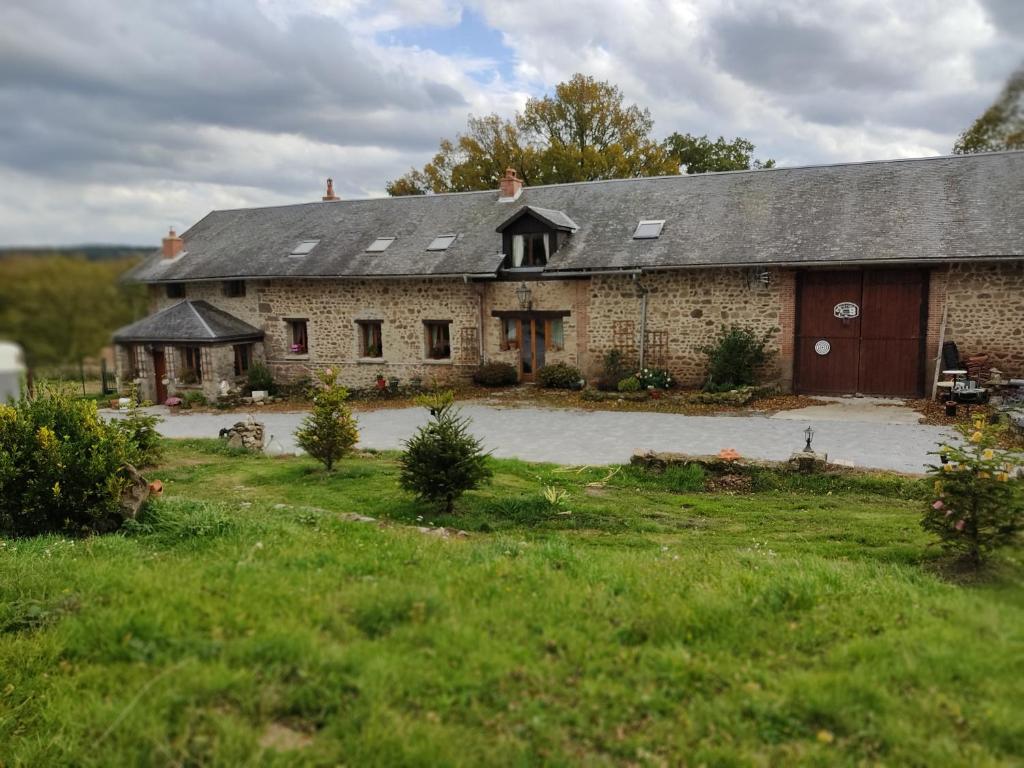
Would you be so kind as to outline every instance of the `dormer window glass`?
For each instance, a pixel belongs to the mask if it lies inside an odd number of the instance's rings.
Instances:
[[[385,251],[395,240],[395,237],[378,237],[366,248],[366,252],[371,253],[377,253]]]
[[[636,229],[633,235],[633,239],[656,239],[660,237],[665,220],[641,220],[638,224]]]
[[[291,251],[289,255],[292,257],[302,257],[310,253],[318,244],[320,240],[306,240],[304,241],[300,241]]]
[[[528,233],[511,235],[511,253],[510,268],[541,267],[546,266],[550,252],[551,235],[546,233]]]
[[[451,235],[446,235],[435,237],[427,248],[428,251],[442,251],[447,250],[452,243],[456,240],[457,236],[453,234]]]

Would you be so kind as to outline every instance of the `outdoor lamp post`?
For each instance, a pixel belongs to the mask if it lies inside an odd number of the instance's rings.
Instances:
[[[532,302],[532,292],[525,282],[522,282],[515,292],[522,310],[530,309]]]
[[[808,453],[813,453],[812,444],[812,439],[814,435],[814,431],[809,425],[805,431],[804,429],[804,434],[806,438],[806,442],[805,446],[803,450]]]

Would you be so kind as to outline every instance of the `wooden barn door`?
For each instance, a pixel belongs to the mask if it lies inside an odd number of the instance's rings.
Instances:
[[[798,391],[825,394],[844,394],[856,392],[858,387],[860,348],[860,318],[842,320],[834,315],[834,307],[843,302],[861,303],[862,275],[861,271],[831,271],[827,272],[808,272],[800,274],[800,286],[796,352],[796,387]]]
[[[874,395],[896,395],[912,397],[921,395],[923,386],[923,353],[927,282],[921,270],[865,270],[863,284],[860,353],[859,392]]]
[[[856,271],[807,272],[801,275],[796,346],[796,391],[808,393],[919,396],[923,386],[923,350],[927,287],[926,273],[919,270],[868,270]]]

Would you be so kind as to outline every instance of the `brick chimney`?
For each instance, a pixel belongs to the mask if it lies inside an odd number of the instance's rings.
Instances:
[[[515,169],[508,167],[500,181],[499,190],[499,201],[506,202],[510,202],[516,200],[519,196],[523,187],[523,181],[519,178]]]
[[[173,226],[170,227],[168,235],[162,239],[162,255],[164,259],[172,259],[180,255],[183,249],[183,240],[177,235]]]
[[[322,197],[322,201],[337,201],[341,199],[335,194],[333,186],[333,178],[327,178],[326,194]]]

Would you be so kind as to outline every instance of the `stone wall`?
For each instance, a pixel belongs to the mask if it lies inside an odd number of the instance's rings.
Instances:
[[[564,344],[562,350],[547,350],[546,363],[563,362],[577,367],[581,366],[581,334],[586,333],[580,322],[585,319],[585,311],[587,300],[587,280],[564,280],[560,281],[533,281],[526,283],[531,292],[531,309],[538,311],[567,311],[571,314],[563,318]],[[487,360],[506,362],[519,368],[520,350],[502,350],[502,318],[492,317],[492,311],[517,311],[521,309],[516,291],[521,283],[513,281],[494,281],[482,284],[484,305],[484,355]]]
[[[717,270],[682,270],[644,275],[635,282],[630,277],[596,276],[590,285],[589,318],[588,375],[599,374],[603,355],[614,347],[624,348],[633,360],[638,360],[641,306],[640,286],[648,291],[646,357],[648,364],[666,367],[684,385],[694,386],[702,384],[706,375],[706,358],[698,348],[714,342],[722,326],[737,325],[761,333],[778,328],[769,345],[771,360],[762,373],[764,379],[779,380],[787,387],[792,377],[792,347],[794,304],[793,273],[782,270],[769,270],[769,284],[752,281],[747,270],[721,269]],[[663,354],[657,345],[663,338],[666,342]]]
[[[325,366],[337,367],[347,387],[370,387],[377,372],[407,380],[414,377],[442,383],[469,376],[481,358],[519,364],[519,350],[502,350],[502,323],[493,310],[520,310],[516,280],[467,283],[457,279],[431,280],[319,280],[247,281],[246,297],[225,298],[220,282],[187,284],[187,299],[203,299],[266,331],[265,345],[255,345],[255,359],[264,355],[277,380],[294,382]],[[767,285],[753,279],[746,269],[664,271],[644,275],[635,282],[628,276],[598,276],[588,279],[529,281],[533,310],[564,311],[564,349],[547,353],[547,363],[564,362],[580,367],[588,378],[599,376],[604,353],[619,346],[635,361],[639,357],[640,287],[647,289],[647,363],[667,367],[683,385],[699,386],[704,380],[706,359],[698,348],[713,342],[723,325],[737,324],[759,333],[778,328],[770,344],[771,360],[763,372],[764,380],[777,380],[785,389],[791,385],[795,326],[795,271],[771,268]],[[1024,262],[1000,264],[961,264],[934,270],[930,276],[927,357],[930,367],[936,357],[943,306],[948,307],[945,339],[957,342],[962,353],[987,352],[992,365],[1011,375],[1024,375]],[[228,346],[204,350],[204,391],[213,395],[222,377],[234,381],[232,349]],[[424,320],[451,320],[452,359],[439,361],[427,359]],[[384,352],[382,359],[359,358],[357,320],[381,320]],[[288,319],[306,319],[308,326],[309,354],[291,355]],[[124,347],[117,352],[122,379],[135,367],[151,375],[151,360]],[[154,312],[179,300],[166,298],[162,286],[152,288]],[[180,364],[180,349],[166,348],[168,375],[173,378]]]
[[[959,263],[952,266],[945,289],[947,316],[945,340],[955,342],[962,356],[985,352],[989,357],[989,366],[997,368],[1011,376],[1024,376],[1024,261],[1013,262],[980,264]],[[928,353],[935,355],[934,344]]]
[[[221,282],[188,283],[186,299],[206,301],[265,331],[265,360],[277,381],[295,381],[312,376],[315,371],[329,366],[339,370],[341,382],[350,387],[372,387],[377,373],[406,380],[413,377],[440,382],[468,376],[479,363],[479,287],[459,280],[247,280],[245,297],[224,297]],[[451,359],[433,360],[427,358],[426,320],[450,320]],[[359,354],[358,320],[381,320],[383,357],[362,359]],[[307,321],[308,354],[291,354],[290,320]],[[181,300],[167,299],[161,287],[153,293],[154,312]],[[211,358],[211,370],[219,371],[224,367]]]

